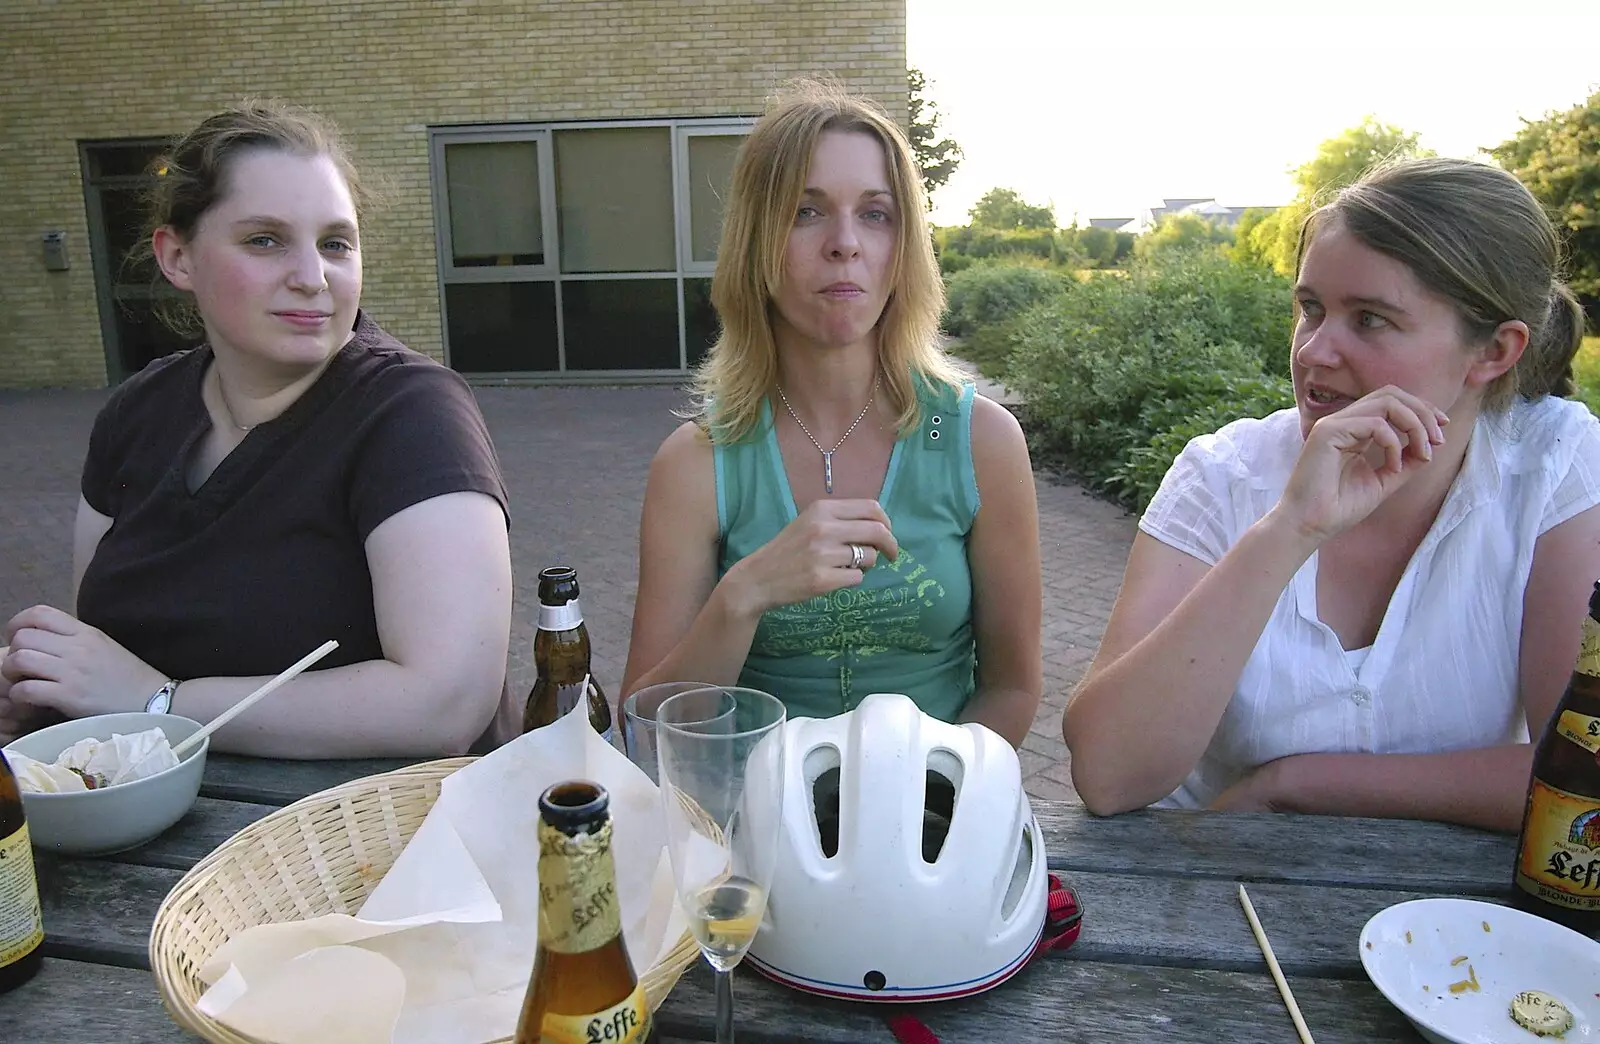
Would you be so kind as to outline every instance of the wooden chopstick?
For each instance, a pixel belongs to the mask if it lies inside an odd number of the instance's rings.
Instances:
[[[1238,888],[1238,896],[1252,931],[1264,956],[1270,972],[1286,1005],[1302,1044],[1314,1044],[1313,1039],[1278,963],[1270,943],[1244,887],[1241,883]]]
[[[336,640],[328,640],[290,667],[220,714],[205,726],[173,747],[173,754],[178,757],[272,692],[297,676],[340,645]]]

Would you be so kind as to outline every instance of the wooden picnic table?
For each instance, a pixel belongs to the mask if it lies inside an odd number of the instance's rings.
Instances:
[[[1325,817],[1147,811],[1101,820],[1066,802],[1035,801],[1051,867],[1075,887],[1085,909],[1081,938],[1071,950],[1036,961],[1011,981],[983,995],[911,1009],[945,1044],[1044,1040],[1094,1043],[1295,1041],[1295,1033],[1237,901],[1235,883],[1244,881],[1317,1044],[1421,1039],[1365,978],[1357,952],[1357,935],[1368,918],[1393,903],[1434,894],[1507,900],[1514,838],[1441,824]],[[238,830],[285,804],[338,783],[403,765],[394,761],[290,762],[212,756],[196,807],[177,826],[138,850],[100,859],[38,857],[47,939],[45,968],[30,984],[0,998],[0,1039],[9,1044],[160,1044],[191,1040],[165,1013],[148,969],[147,944],[156,909],[183,872]],[[882,1007],[823,1000],[787,990],[743,968],[735,974],[739,1041],[893,1042]],[[666,1037],[674,1041],[713,1039],[713,981],[702,962],[683,976],[658,1014]]]

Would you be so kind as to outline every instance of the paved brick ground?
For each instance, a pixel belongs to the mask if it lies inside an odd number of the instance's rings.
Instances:
[[[613,697],[620,683],[636,590],[636,532],[648,464],[658,444],[677,422],[670,411],[684,401],[676,388],[480,388],[475,390],[502,458],[514,512],[512,548],[516,579],[511,670],[515,685],[524,690],[532,683],[531,644],[536,611],[536,572],[544,565],[562,561],[579,569],[585,613],[595,646],[595,675]],[[1040,476],[1038,483],[1045,590],[1044,612],[1045,700],[1021,754],[1029,792],[1040,797],[1075,799],[1059,725],[1065,697],[1093,654],[1117,590],[1135,523],[1129,515],[1073,486]],[[70,582],[70,536],[79,469],[93,415],[108,393],[104,391],[0,392],[0,616],[42,600],[64,606]]]

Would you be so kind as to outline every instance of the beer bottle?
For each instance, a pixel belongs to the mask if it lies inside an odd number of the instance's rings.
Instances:
[[[1582,627],[1582,642],[1575,669],[1554,715],[1546,726],[1535,753],[1515,864],[1513,900],[1518,907],[1590,934],[1600,929],[1600,632],[1600,585],[1597,581]]]
[[[526,701],[522,729],[524,733],[552,723],[586,699],[591,725],[609,743],[612,737],[612,714],[607,698],[591,674],[591,647],[579,600],[579,589],[575,569],[556,565],[540,571],[538,589],[540,604],[534,648],[536,679]],[[582,686],[586,676],[589,680],[586,692]]]
[[[539,798],[539,935],[534,967],[517,1026],[514,1044],[588,1044],[599,1040],[611,1044],[660,1044],[643,987],[639,983],[622,934],[614,863],[611,848],[612,828],[607,791],[588,781],[570,781],[549,786]]]
[[[0,751],[0,995],[23,984],[39,971],[43,962],[43,925],[31,844],[18,785],[4,755]]]

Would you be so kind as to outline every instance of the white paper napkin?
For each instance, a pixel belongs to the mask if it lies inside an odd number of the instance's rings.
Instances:
[[[99,786],[111,786],[143,779],[176,766],[178,761],[163,730],[153,728],[138,733],[122,734],[114,733],[109,741],[92,738],[81,739],[61,752],[52,764],[39,761],[17,751],[8,752],[7,758],[23,792],[54,793],[88,790],[80,771],[99,779]]]
[[[586,778],[607,788],[613,821],[613,849],[624,934],[637,971],[641,973],[675,945],[687,925],[677,907],[656,789],[647,776],[594,732],[582,704],[558,721],[519,738],[444,779],[439,799],[399,858],[355,917],[339,915],[254,927],[229,940],[199,971],[208,988],[198,1009],[243,1033],[281,1044],[336,1040],[344,1044],[479,1044],[513,1034],[536,951],[538,900],[537,796],[551,783]]]

